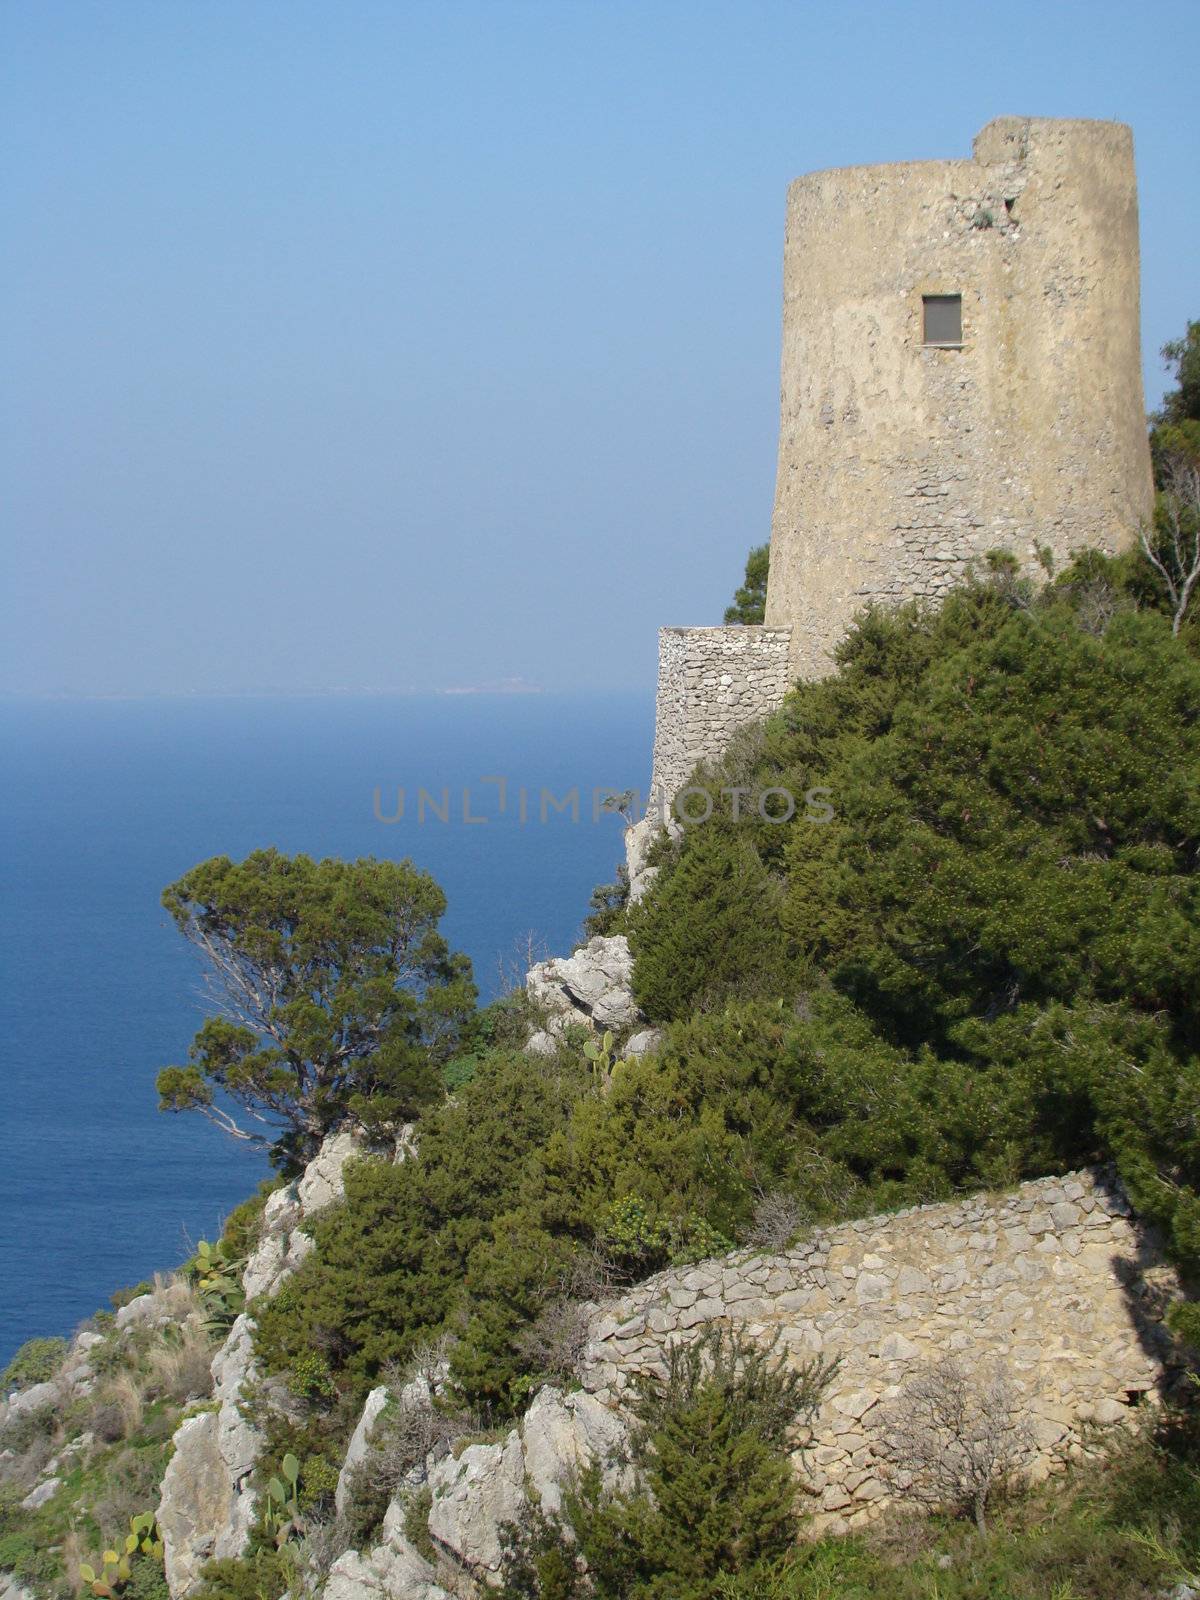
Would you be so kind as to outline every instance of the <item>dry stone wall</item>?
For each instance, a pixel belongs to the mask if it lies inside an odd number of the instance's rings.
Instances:
[[[1162,1383],[1169,1341],[1161,1325],[1162,1310],[1177,1286],[1150,1233],[1134,1220],[1120,1188],[1103,1172],[1034,1181],[999,1199],[983,1195],[820,1230],[786,1253],[772,1256],[744,1252],[654,1277],[596,1315],[581,1371],[584,1388],[603,1403],[617,1408],[634,1374],[661,1371],[669,1344],[694,1338],[713,1323],[736,1326],[758,1342],[774,1341],[797,1364],[818,1355],[841,1363],[804,1450],[795,1457],[800,1484],[811,1498],[815,1531],[840,1533],[874,1515],[892,1493],[877,1442],[882,1406],[922,1364],[954,1353],[969,1367],[1001,1358],[1035,1434],[1038,1473],[1075,1447],[1083,1421],[1113,1422]]]
[[[651,805],[667,806],[700,760],[717,760],[738,730],[778,709],[790,684],[788,665],[791,627],[729,626],[661,629]]]

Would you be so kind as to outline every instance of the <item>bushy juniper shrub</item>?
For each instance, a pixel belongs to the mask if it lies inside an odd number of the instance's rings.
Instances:
[[[288,1586],[292,1571],[279,1552],[264,1547],[241,1559],[219,1559],[208,1562],[201,1571],[201,1585],[195,1592],[195,1600],[278,1600]]]
[[[632,1404],[630,1463],[637,1478],[626,1492],[605,1490],[595,1469],[565,1498],[562,1517],[532,1515],[526,1526],[507,1530],[503,1596],[564,1600],[586,1595],[598,1600],[708,1600],[721,1573],[738,1573],[747,1580],[768,1570],[792,1548],[798,1527],[796,1485],[788,1454],[795,1427],[813,1417],[834,1369],[817,1361],[797,1370],[738,1335],[714,1328],[692,1344],[670,1349],[665,1376],[642,1379]],[[575,1558],[577,1552],[585,1558],[586,1576]]]
[[[483,1058],[474,1077],[423,1122],[420,1161],[399,1164],[357,1163],[346,1170],[346,1201],[313,1224],[317,1250],[260,1313],[255,1343],[269,1371],[286,1372],[306,1350],[320,1347],[360,1397],[386,1362],[405,1361],[418,1343],[455,1319],[466,1321],[481,1306],[485,1320],[462,1345],[461,1360],[469,1364],[473,1340],[491,1347],[511,1321],[533,1313],[537,1282],[554,1258],[553,1242],[541,1238],[536,1213],[521,1213],[522,1191],[539,1191],[540,1152],[551,1132],[562,1123],[587,1077],[582,1060],[574,1071],[500,1052]],[[508,1380],[502,1373],[483,1379],[482,1400],[495,1399]],[[497,1360],[513,1363],[516,1358],[497,1353]]]
[[[835,815],[830,822],[767,823],[743,800],[736,823],[722,770],[709,782],[715,817],[689,831],[630,920],[637,995],[654,1020],[685,1017],[760,985],[765,956],[777,995],[820,975],[857,1000],[890,1036],[945,1046],[956,1021],[1009,1008],[1016,1001],[1130,1000],[1140,1009],[1176,1012],[1194,1028],[1200,957],[1184,933],[1197,914],[1197,842],[1200,837],[1200,671],[1157,614],[1118,610],[1101,636],[1081,628],[1067,587],[1038,600],[983,582],[955,592],[936,613],[914,605],[869,616],[841,648],[838,674],[797,690],[771,724],[750,780],[758,789],[830,787]]]
[[[110,1305],[114,1311],[121,1308],[142,1295],[153,1292],[155,1285],[152,1280],[143,1280],[135,1284],[124,1286],[114,1291],[109,1297]]]
[[[233,1209],[225,1220],[220,1239],[220,1248],[223,1256],[231,1260],[244,1260],[258,1244],[262,1227],[263,1212],[270,1195],[286,1181],[280,1174],[261,1181],[255,1193]]]

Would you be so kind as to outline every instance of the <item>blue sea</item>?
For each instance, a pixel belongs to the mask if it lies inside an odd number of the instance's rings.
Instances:
[[[267,1172],[265,1160],[196,1117],[158,1113],[153,1081],[160,1066],[181,1062],[204,1011],[199,963],[160,907],[161,889],[201,859],[268,846],[315,855],[408,857],[442,883],[450,905],[442,927],[453,945],[470,954],[484,998],[492,997],[530,935],[546,953],[567,953],[577,937],[593,885],[611,880],[621,852],[621,826],[611,813],[593,821],[593,789],[643,788],[648,779],[654,714],[650,695],[550,695],[13,702],[0,707],[7,776],[0,798],[0,1365],[30,1335],[68,1332],[118,1288],[178,1263]],[[579,790],[579,818],[555,804]]]

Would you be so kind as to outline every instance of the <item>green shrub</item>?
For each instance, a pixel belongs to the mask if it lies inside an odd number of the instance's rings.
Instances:
[[[475,1054],[468,1054],[453,1058],[441,1070],[442,1081],[447,1093],[453,1093],[472,1080],[479,1066],[480,1056]]]
[[[1200,667],[1140,584],[1135,562],[1090,554],[1038,595],[999,560],[990,578],[955,591],[937,611],[920,605],[869,613],[841,647],[836,674],[798,689],[757,738],[741,740],[709,780],[714,820],[686,831],[630,920],[635,990],[654,1017],[689,1019],[690,1040],[662,1058],[654,1091],[664,1101],[699,1069],[683,1052],[710,1052],[695,1026],[737,1008],[756,987],[787,1016],[816,1014],[832,989],[854,1008],[834,1029],[863,1043],[861,1067],[830,1036],[816,1052],[782,1040],[767,1090],[784,1122],[765,1128],[759,1089],[744,1148],[788,1189],[791,1179],[769,1150],[788,1127],[810,1146],[818,1195],[799,1194],[817,1215],[944,1194],[965,1183],[997,1183],[1111,1157],[1140,1209],[1166,1226],[1180,1261],[1200,1263],[1200,809]],[[748,803],[734,822],[730,785],[804,793],[818,784],[831,790],[833,820],[769,825]],[[742,1217],[728,1111],[716,1122],[713,1097],[683,1091],[684,1105],[708,1113],[711,1169],[729,1159],[721,1197],[692,1207],[725,1232]],[[685,1114],[670,1132],[664,1188],[695,1182],[679,1159],[694,1126]],[[798,1098],[776,1094],[789,1061]],[[652,1135],[625,1129],[643,1157]]]
[[[308,1350],[299,1354],[293,1362],[289,1375],[289,1386],[294,1394],[311,1402],[326,1403],[337,1396],[337,1388],[332,1375],[327,1357],[318,1350]]]
[[[114,1311],[121,1308],[140,1296],[154,1291],[155,1285],[152,1280],[143,1280],[136,1284],[120,1288],[113,1292],[110,1296],[110,1305]]]
[[[261,1548],[241,1559],[221,1559],[208,1562],[201,1571],[201,1586],[195,1593],[194,1600],[278,1600],[288,1586],[291,1571],[280,1552]]]
[[[627,866],[623,862],[618,866],[616,881],[596,886],[591,893],[588,912],[584,924],[584,935],[589,938],[597,936],[610,937],[625,931],[630,884]]]
[[[438,1332],[453,1316],[468,1321],[472,1308],[493,1293],[482,1280],[512,1277],[505,1253],[514,1247],[505,1216],[520,1199],[524,1185],[540,1190],[538,1153],[553,1129],[562,1123],[585,1077],[581,1067],[573,1074],[553,1063],[536,1063],[527,1057],[495,1054],[483,1058],[473,1079],[424,1120],[420,1161],[399,1164],[355,1163],[346,1173],[346,1203],[317,1220],[312,1229],[318,1248],[259,1314],[256,1346],[269,1372],[286,1372],[313,1347],[327,1348],[334,1378],[343,1373],[359,1401],[385,1362],[406,1360],[417,1344]],[[523,1254],[523,1268],[539,1278],[547,1271],[545,1253]],[[507,1376],[485,1380],[489,1395],[507,1389]],[[455,1359],[471,1361],[471,1337],[466,1338]],[[485,1260],[495,1244],[495,1264],[490,1270]]]
[[[406,1537],[416,1550],[427,1560],[432,1561],[436,1556],[428,1528],[428,1519],[432,1506],[432,1491],[426,1486],[415,1491],[409,1498],[405,1507],[404,1533]]]
[[[956,592],[936,614],[913,607],[869,617],[841,648],[841,672],[797,691],[770,727],[751,781],[758,791],[778,785],[799,796],[818,783],[832,790],[833,821],[767,824],[747,802],[734,823],[723,770],[711,780],[715,818],[689,831],[630,920],[637,993],[655,1018],[679,1017],[745,995],[748,986],[791,999],[798,974],[825,975],[897,1038],[946,1046],[949,1031],[961,1018],[990,1016],[1014,1002],[1123,1001],[1178,1016],[1196,1041],[1195,993],[1200,992],[1200,953],[1185,931],[1200,915],[1197,847],[1200,842],[1200,671],[1159,616],[1120,609],[1100,635],[1083,627],[1065,586],[1038,602],[1012,597],[998,580]]]
[[[20,1346],[0,1376],[0,1393],[6,1393],[12,1389],[29,1387],[53,1379],[63,1362],[69,1347],[66,1339],[59,1337],[43,1337],[30,1339]]]
[[[225,1257],[232,1260],[243,1260],[254,1250],[260,1239],[263,1213],[268,1199],[285,1181],[280,1175],[261,1181],[255,1193],[235,1207],[225,1220],[220,1239],[220,1248]]]
[[[503,1595],[563,1599],[579,1595],[615,1600],[708,1600],[721,1573],[738,1573],[745,1580],[769,1569],[791,1549],[797,1532],[796,1489],[788,1452],[793,1427],[813,1417],[834,1369],[817,1362],[796,1370],[735,1334],[712,1329],[696,1342],[670,1349],[666,1376],[642,1380],[633,1404],[631,1459],[642,1487],[626,1496],[604,1493],[594,1470],[566,1500],[564,1519],[533,1517],[526,1529],[509,1529]],[[573,1558],[576,1548],[585,1558],[589,1575],[584,1579]]]

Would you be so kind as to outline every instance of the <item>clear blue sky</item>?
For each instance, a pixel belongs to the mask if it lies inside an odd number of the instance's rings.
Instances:
[[[777,423],[780,272],[785,185],[797,173],[830,165],[968,155],[973,132],[999,113],[1119,118],[1134,125],[1140,178],[1147,399],[1162,391],[1157,348],[1200,312],[1200,151],[1190,77],[1200,35],[1197,0],[998,4],[608,0],[144,0],[6,0],[0,20],[4,206],[3,504],[5,563],[0,689],[40,693],[430,687],[520,676],[548,686],[650,684],[659,624],[718,621],[749,545],[768,535]]]

